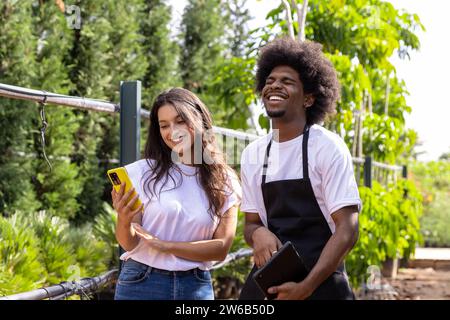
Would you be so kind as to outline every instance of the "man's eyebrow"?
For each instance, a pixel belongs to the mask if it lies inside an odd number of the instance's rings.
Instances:
[[[295,83],[296,79],[295,78],[287,76],[282,76],[281,79],[282,81],[287,80],[294,81]],[[269,76],[265,79],[268,80],[273,80],[276,78],[273,76]]]
[[[295,81],[297,80],[292,77],[287,76],[283,76],[282,79],[283,80],[288,80],[296,82]]]

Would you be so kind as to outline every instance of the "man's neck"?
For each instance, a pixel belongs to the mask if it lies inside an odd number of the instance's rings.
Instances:
[[[278,130],[278,142],[283,142],[288,141],[297,137],[303,134],[304,128],[306,124],[306,120],[303,118],[299,118],[288,121],[284,119],[278,118],[272,118],[272,126],[273,130]]]

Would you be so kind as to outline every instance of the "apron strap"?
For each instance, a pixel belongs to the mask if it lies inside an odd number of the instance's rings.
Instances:
[[[309,130],[309,126],[305,125],[303,134],[302,145],[302,149],[303,171],[303,178],[308,179],[309,179],[308,166],[308,155],[307,148],[308,150]],[[265,155],[264,160],[262,174],[262,184],[265,184],[266,180],[266,176],[268,165],[268,159],[271,147],[272,141],[272,136],[271,138],[268,145],[267,146]]]
[[[309,126],[307,125],[305,125],[302,142],[302,150],[303,170],[303,178],[305,179],[309,179],[308,166],[308,150],[309,130]]]
[[[266,180],[266,176],[268,165],[268,159],[270,151],[272,140],[271,138],[267,147],[264,160],[262,176],[262,184],[265,184]]]

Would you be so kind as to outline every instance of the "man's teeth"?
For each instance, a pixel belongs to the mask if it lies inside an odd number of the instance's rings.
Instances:
[[[271,101],[275,101],[273,100],[280,101],[284,100],[285,99],[279,96],[270,96],[269,99]]]

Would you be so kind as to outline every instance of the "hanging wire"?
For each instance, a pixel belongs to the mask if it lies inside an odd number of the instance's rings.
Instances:
[[[92,280],[95,286],[91,289],[93,290],[97,290],[98,288],[96,282],[91,279],[87,278],[83,278],[78,282],[74,281],[73,284],[74,284],[76,288],[76,292],[80,297],[80,298],[82,301],[84,297],[85,298],[88,300],[90,300],[90,298],[88,294],[87,295],[87,291],[89,291],[89,289],[88,288],[86,292],[85,290],[85,289],[81,282],[83,280]]]
[[[46,144],[45,139],[45,135],[48,124],[46,120],[45,113],[45,106],[47,98],[47,95],[44,95],[44,97],[43,101],[39,103],[40,105],[40,115],[42,126],[40,129],[41,135],[41,141],[43,154],[46,161],[50,169],[50,173],[52,170],[52,165],[49,160],[46,154],[45,147]]]

